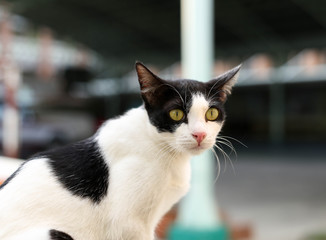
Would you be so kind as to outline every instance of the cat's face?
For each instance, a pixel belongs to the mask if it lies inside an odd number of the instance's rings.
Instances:
[[[216,78],[206,83],[192,80],[178,80],[170,81],[161,79],[155,75],[142,64],[137,61],[136,68],[144,102],[151,124],[156,128],[163,140],[167,142],[170,148],[178,152],[187,153],[194,155],[198,154],[214,146],[216,138],[222,127],[225,117],[224,104],[228,95],[229,95],[234,84],[240,67],[235,68]]]

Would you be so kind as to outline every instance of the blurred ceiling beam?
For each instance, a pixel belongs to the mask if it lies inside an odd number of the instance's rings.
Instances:
[[[301,7],[303,11],[307,12],[312,18],[326,29],[326,22],[325,5],[325,1],[321,0],[317,1],[297,0],[290,0],[294,3]]]
[[[37,26],[49,26],[62,38],[70,42],[83,44],[100,53],[106,59],[106,63],[110,72],[122,74],[130,69],[135,60],[139,60],[159,66],[165,67],[169,64],[180,60],[180,2],[175,0],[126,0],[122,1],[84,0],[11,0],[10,2],[16,12],[29,19]],[[216,56],[237,57],[244,59],[258,52],[265,52],[270,53],[281,61],[286,59],[289,54],[307,48],[324,48],[326,35],[326,16],[324,12],[326,1],[316,0],[312,1],[302,0],[230,0],[226,1],[216,1],[215,8],[215,36]]]
[[[289,46],[285,40],[283,39],[274,31],[260,19],[255,14],[247,8],[240,2],[236,0],[229,0],[227,1],[218,1],[216,4],[217,8],[221,8],[224,10],[219,12],[216,16],[218,24],[226,26],[229,30],[239,37],[244,40],[248,47],[255,49],[256,47],[256,42],[260,42],[260,45],[264,45],[266,50],[266,46],[269,50],[289,49]],[[242,26],[246,26],[245,28]]]
[[[174,44],[177,38],[178,44],[180,40],[179,31],[179,24],[172,34],[171,29],[171,17],[167,18],[166,13],[169,9],[180,5],[178,4],[165,3],[157,4],[146,1],[142,4],[137,4],[130,2],[127,4],[120,3],[108,4],[107,2],[95,1],[77,1],[71,0],[58,3],[58,1],[37,1],[27,4],[21,4],[21,1],[16,0],[19,4],[18,8],[23,14],[34,22],[40,24],[44,24],[52,28],[63,36],[67,36],[93,48],[103,55],[108,59],[114,59],[122,62],[127,60],[132,63],[136,60],[151,61],[155,59],[162,59],[163,61],[172,56],[179,57],[179,45]],[[163,27],[158,22],[158,17],[162,21],[162,17],[165,17],[165,23]],[[169,35],[159,29],[169,28]],[[156,20],[149,15],[153,11],[155,11]],[[174,12],[178,14],[173,18],[179,19],[179,11]]]
[[[276,65],[284,63],[288,59],[283,57],[284,56],[279,57],[279,53],[285,54],[286,58],[291,55],[306,48],[311,48],[312,45],[316,48],[324,48],[326,40],[326,36],[311,36],[307,37],[303,36],[300,38],[294,38],[292,46],[284,46],[282,49],[280,46],[276,52],[275,49],[266,49],[265,45],[258,41],[252,44],[253,48],[246,48],[241,44],[233,44],[229,46],[217,49],[217,57],[225,57],[227,58],[231,56],[237,56],[235,55],[243,56],[242,59],[245,59],[251,56],[253,52],[264,53],[268,54],[274,58]]]

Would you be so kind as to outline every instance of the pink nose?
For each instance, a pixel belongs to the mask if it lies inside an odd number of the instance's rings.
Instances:
[[[196,139],[196,140],[198,144],[199,147],[201,145],[199,144],[203,141],[207,134],[204,132],[196,132],[191,135]]]

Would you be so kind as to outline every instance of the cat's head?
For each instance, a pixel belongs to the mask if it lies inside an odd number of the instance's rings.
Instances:
[[[141,63],[137,61],[136,68],[141,89],[141,93],[150,122],[155,127],[162,137],[162,140],[167,142],[172,149],[179,152],[193,154],[198,154],[214,146],[216,138],[222,127],[226,116],[224,108],[224,104],[236,81],[240,66],[236,67],[212,80],[205,83],[193,80],[179,79],[181,80],[164,80],[157,76]]]

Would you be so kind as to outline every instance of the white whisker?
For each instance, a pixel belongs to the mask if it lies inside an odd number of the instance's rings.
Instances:
[[[232,169],[235,175],[235,169],[231,159],[229,156],[219,145],[215,144],[214,146],[220,151],[223,156],[225,162],[225,166],[223,171],[225,172],[226,171],[227,159],[230,162]]]
[[[232,137],[226,136],[222,136],[220,135],[216,137],[216,144],[214,145],[219,151],[222,154],[226,164],[227,160],[229,161],[233,170],[234,174],[236,174],[234,166],[230,156],[233,152],[236,158],[236,161],[238,156],[235,148],[230,140],[233,140],[245,147],[248,147],[240,141]],[[221,145],[223,145],[230,149],[230,153],[228,154],[224,151]],[[226,165],[224,170],[225,172],[226,167]]]
[[[247,148],[249,147],[247,146],[239,140],[235,138],[228,136],[224,136],[220,135],[216,137],[220,138],[218,137],[225,139],[230,139],[235,141],[241,145]]]
[[[217,170],[217,175],[215,179],[214,183],[216,183],[220,175],[220,171],[221,167],[220,163],[219,158],[214,148],[211,148],[212,151],[216,159],[218,171]]]
[[[230,142],[227,140],[221,138],[217,138],[217,142],[221,144],[226,146],[231,150],[229,154],[230,154],[234,153],[236,156],[237,158],[237,153],[234,147],[231,142]]]

